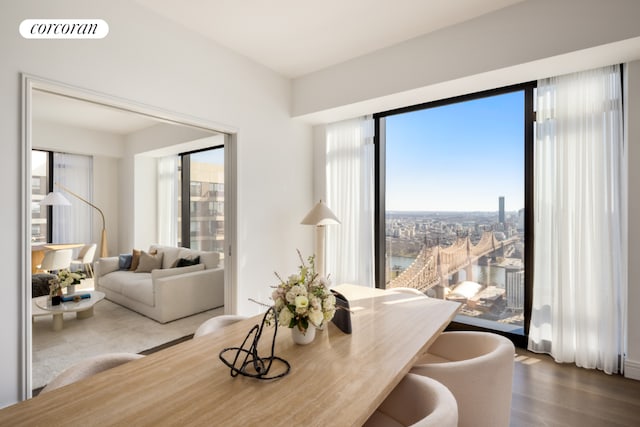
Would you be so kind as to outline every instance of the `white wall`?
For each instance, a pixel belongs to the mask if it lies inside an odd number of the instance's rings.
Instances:
[[[640,2],[633,0],[526,0],[514,5],[461,24],[430,33],[391,47],[380,50],[296,79],[293,83],[293,115],[315,123],[338,120],[392,109],[537,79],[640,58],[640,26],[636,23],[640,12]]]
[[[127,135],[125,137],[127,153],[141,154],[140,153],[171,151],[174,154],[187,151],[205,148],[204,142],[198,145],[197,141],[212,135],[210,132],[182,125],[165,123],[158,123],[158,124]]]
[[[0,256],[5,262],[4,280],[0,284],[3,297],[10,301],[21,301],[24,284],[19,281],[25,260],[24,239],[20,232],[23,219],[21,182],[23,178],[21,134],[21,84],[20,73],[24,72],[163,109],[223,124],[226,128],[237,131],[237,246],[233,251],[237,257],[238,311],[247,315],[263,310],[247,300],[249,296],[267,302],[274,269],[286,274],[296,269],[296,247],[308,253],[312,247],[313,231],[298,223],[313,204],[311,174],[311,130],[308,125],[290,120],[290,82],[263,67],[185,31],[179,26],[148,12],[134,2],[121,0],[105,1],[70,0],[48,1],[27,0],[18,2],[3,3],[0,19],[0,94],[0,139],[6,164],[0,171],[0,181],[16,184],[7,188],[0,233],[6,243],[0,247]],[[8,305],[0,314],[0,340],[3,344],[0,368],[0,407],[18,401],[24,394],[22,372],[22,341],[25,333],[20,303]],[[26,18],[84,18],[88,16],[103,19],[110,25],[110,33],[104,40],[25,40],[18,33],[18,24]],[[122,188],[132,176],[133,166],[126,157],[119,163]],[[131,237],[120,229],[122,242]]]
[[[157,242],[157,216],[156,212],[157,200],[157,163],[155,158],[141,155],[134,156],[134,183],[133,188],[134,206],[133,211],[129,213],[130,219],[133,224],[134,237],[133,248],[147,250],[150,244]]]
[[[87,129],[40,120],[34,120],[32,124],[32,144],[33,148],[38,148],[60,152],[96,156],[121,157],[124,152],[124,138],[120,135],[106,132]]]
[[[121,221],[118,215],[120,202],[119,196],[118,177],[120,174],[120,159],[114,157],[98,156],[94,156],[93,166],[94,176],[94,204],[99,207],[103,211],[105,218],[105,227],[107,231],[107,248],[109,256],[118,254],[119,242],[119,228]],[[100,244],[102,225],[102,221],[99,214],[94,214],[93,227],[96,233],[95,238],[98,245]],[[96,258],[99,257],[100,248],[96,254]]]
[[[119,160],[119,164],[121,173],[117,178],[119,183],[119,196],[118,217],[120,225],[118,232],[118,253],[126,253],[131,249],[135,248],[135,223],[133,217],[135,203],[134,188],[132,184],[135,180],[134,172],[135,168],[134,156],[127,156]]]
[[[628,73],[627,77],[628,81],[627,99],[628,117],[626,121],[626,126],[628,133],[628,174],[629,184],[628,188],[629,194],[628,217],[628,248],[629,252],[628,261],[629,266],[628,271],[627,326],[628,330],[627,337],[628,350],[627,355],[627,362],[625,366],[625,376],[640,380],[640,312],[637,308],[640,298],[640,244],[640,187],[636,184],[640,182],[640,170],[637,166],[640,162],[640,61],[636,61],[629,64],[627,68]]]

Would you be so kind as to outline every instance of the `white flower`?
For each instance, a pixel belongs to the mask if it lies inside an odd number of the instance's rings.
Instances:
[[[292,274],[285,280],[276,273],[280,282],[271,295],[274,302],[274,308],[278,316],[278,324],[287,327],[301,327],[308,322],[316,326],[321,326],[324,322],[332,319],[335,312],[335,298],[328,288],[330,282],[325,278],[318,275],[315,271],[314,256],[308,257],[307,264],[298,250],[301,263],[297,274]]]
[[[327,278],[323,277],[319,277],[318,280],[320,285],[321,285],[327,289],[328,289],[330,285],[330,281]]]
[[[288,280],[288,284],[293,286],[299,282],[300,282],[300,276],[296,275],[297,274],[293,274],[289,276]]]
[[[309,301],[307,297],[303,295],[300,295],[295,298],[296,313],[304,314],[307,310],[309,305]]]
[[[280,325],[285,327],[289,327],[290,323],[293,318],[293,314],[289,309],[285,307],[279,312],[278,317],[278,321]]]
[[[331,293],[329,293],[325,299],[323,301],[323,310],[327,311],[328,310],[334,310],[335,308],[335,300],[336,302],[335,296]]]
[[[294,304],[297,294],[291,290],[287,292],[285,297],[288,304]]]
[[[325,317],[322,311],[320,310],[310,310],[308,316],[311,323],[316,326],[320,326],[323,321]]]
[[[291,291],[295,293],[297,297],[298,296],[304,296],[306,297],[308,293],[307,290],[306,286],[302,285],[296,285],[291,288]]]
[[[322,308],[322,303],[321,299],[315,296],[312,296],[309,301],[309,303],[312,308],[316,310],[321,310]]]

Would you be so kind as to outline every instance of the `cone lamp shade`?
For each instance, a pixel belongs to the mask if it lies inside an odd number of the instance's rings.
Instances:
[[[50,192],[47,196],[40,201],[40,205],[63,206],[67,206],[71,205],[70,201],[60,192]]]
[[[325,237],[325,225],[340,224],[340,222],[336,216],[327,205],[320,200],[302,220],[300,224],[308,225],[312,225],[316,226],[316,240],[315,261],[316,271],[320,276],[325,276],[324,267]]]

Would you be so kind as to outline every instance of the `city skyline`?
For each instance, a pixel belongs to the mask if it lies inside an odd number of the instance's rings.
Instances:
[[[505,197],[505,212],[516,212],[524,206],[524,92],[519,91],[390,116],[386,117],[386,211],[406,212],[498,212],[498,197]]]

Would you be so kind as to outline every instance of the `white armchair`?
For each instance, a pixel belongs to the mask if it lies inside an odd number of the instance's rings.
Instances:
[[[43,394],[91,376],[103,371],[107,370],[128,362],[144,357],[143,355],[128,353],[109,353],[88,358],[76,363],[65,370],[48,383],[39,393]]]
[[[366,422],[363,427],[386,427],[403,426],[426,427],[457,427],[458,413],[456,401],[453,395],[445,386],[433,379],[413,374],[407,374]]]
[[[442,333],[429,348],[427,353],[418,360],[410,372],[430,377],[444,384],[454,395],[458,403],[460,427],[509,427],[515,349],[511,341],[504,337],[493,333],[460,331]]]
[[[224,327],[242,320],[247,319],[247,316],[237,315],[220,315],[207,320],[200,325],[197,329],[194,334],[194,338],[214,332]]]

